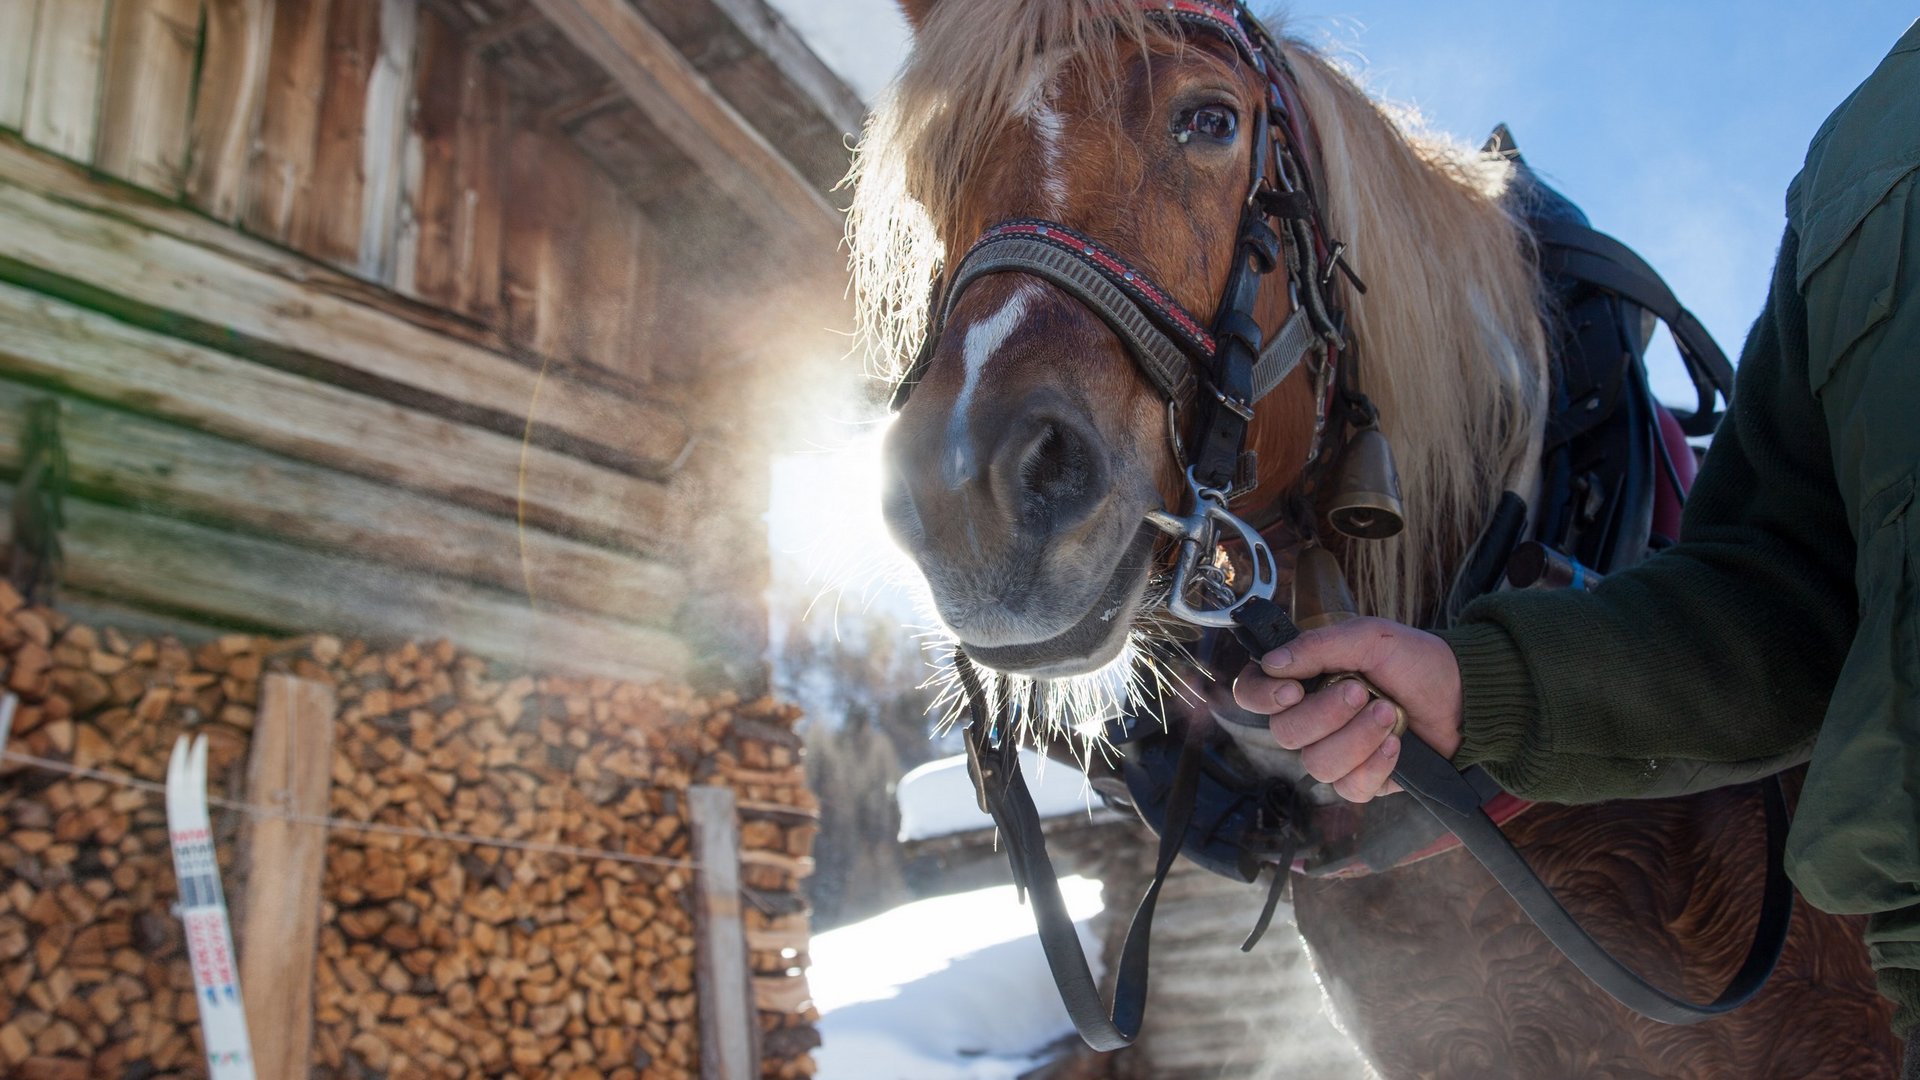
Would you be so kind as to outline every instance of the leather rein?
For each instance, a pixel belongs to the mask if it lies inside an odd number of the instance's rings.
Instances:
[[[1151,16],[1183,29],[1216,35],[1265,77],[1267,93],[1254,119],[1251,177],[1228,282],[1213,320],[1203,324],[1119,252],[1062,223],[1027,217],[990,227],[961,258],[936,296],[930,334],[892,399],[897,411],[925,373],[954,304],[970,284],[990,274],[1014,272],[1036,276],[1073,295],[1107,324],[1166,402],[1175,449],[1187,465],[1192,512],[1185,518],[1163,512],[1149,521],[1181,538],[1171,611],[1201,626],[1229,629],[1255,657],[1283,646],[1300,632],[1273,597],[1271,557],[1258,531],[1227,510],[1232,495],[1252,489],[1258,464],[1244,447],[1255,404],[1312,355],[1317,424],[1309,463],[1320,454],[1338,394],[1350,408],[1372,408],[1337,380],[1337,364],[1348,350],[1343,315],[1332,293],[1337,272],[1360,294],[1366,289],[1344,260],[1345,245],[1330,239],[1307,157],[1311,134],[1292,73],[1273,36],[1237,2],[1226,0],[1135,0]],[[1039,817],[1020,772],[1008,701],[993,708],[969,657],[956,645],[953,658],[970,715],[964,738],[979,802],[1007,844],[1016,884],[1034,903],[1038,934],[1064,1003],[1083,1039],[1098,1051],[1123,1048],[1138,1036],[1145,1008],[1150,926],[1157,898],[1191,824],[1201,759],[1198,738],[1189,730],[1167,795],[1154,876],[1130,926],[1117,973],[1113,1007],[1105,1008],[1048,858]],[[1786,804],[1777,784],[1763,791],[1770,851],[1761,913],[1749,954],[1727,988],[1711,1003],[1692,1003],[1654,987],[1609,954],[1568,914],[1490,818],[1485,807],[1502,793],[1475,769],[1464,775],[1410,731],[1392,777],[1480,861],[1562,953],[1599,986],[1632,1010],[1664,1023],[1689,1024],[1727,1012],[1756,993],[1777,961],[1792,911],[1792,890],[1783,869]],[[1223,606],[1196,609],[1184,601],[1191,570],[1210,562],[1217,536],[1244,541],[1256,564],[1256,586]],[[1253,315],[1263,277],[1285,266],[1295,308],[1269,341]],[[1288,840],[1253,938],[1266,928],[1294,858]],[[1192,411],[1190,436],[1179,438],[1178,415]]]

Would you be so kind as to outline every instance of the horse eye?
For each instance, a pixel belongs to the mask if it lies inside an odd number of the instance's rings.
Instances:
[[[1231,141],[1237,132],[1238,116],[1232,109],[1223,105],[1211,105],[1196,109],[1186,115],[1176,129],[1176,140],[1186,144],[1195,133],[1209,140],[1223,143]]]

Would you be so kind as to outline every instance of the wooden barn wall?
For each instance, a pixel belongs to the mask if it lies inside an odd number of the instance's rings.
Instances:
[[[764,639],[764,444],[738,410],[768,395],[743,386],[743,349],[800,295],[838,298],[843,282],[824,278],[726,307],[698,294],[716,279],[679,269],[686,227],[642,208],[649,177],[685,184],[686,164],[663,149],[652,173],[611,170],[586,129],[611,109],[604,96],[554,100],[500,75],[517,43],[414,0],[0,0],[0,241],[0,481],[17,475],[23,409],[31,398],[58,398],[73,466],[65,582],[70,600],[159,616],[178,625],[283,632],[322,629],[393,639],[450,635],[480,653],[528,664],[625,676],[652,673],[756,684]]]

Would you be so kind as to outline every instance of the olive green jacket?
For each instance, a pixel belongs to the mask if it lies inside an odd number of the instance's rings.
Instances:
[[[1802,894],[1823,911],[1871,914],[1869,941],[1884,990],[1903,1004],[1900,1031],[1920,1022],[1920,516],[1912,510],[1920,450],[1920,24],[1914,25],[1870,78],[1822,125],[1787,196],[1788,223],[1767,304],[1744,347],[1732,404],[1688,501],[1680,544],[1608,579],[1596,592],[1506,592],[1478,601],[1447,634],[1463,675],[1465,740],[1456,762],[1481,764],[1516,795],[1565,802],[1696,791],[1812,762],[1789,840],[1788,868]]]

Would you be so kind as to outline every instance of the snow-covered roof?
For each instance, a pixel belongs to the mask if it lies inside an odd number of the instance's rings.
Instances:
[[[819,1080],[1012,1080],[1035,1067],[1039,1053],[1073,1031],[1035,934],[1031,909],[1020,904],[1011,885],[913,902],[859,923],[815,935],[810,944],[810,981],[823,1044],[815,1053]],[[1060,881],[1069,915],[1074,918],[1097,979],[1100,975],[1100,948],[1087,922],[1101,910],[1100,882],[1072,875]]]
[[[908,772],[898,784],[897,795],[901,819],[899,840],[904,843],[993,827],[991,819],[979,809],[964,754],[928,763]],[[1100,804],[1089,787],[1084,772],[1025,749],[1020,751],[1020,768],[1042,819],[1075,813],[1088,814]]]

